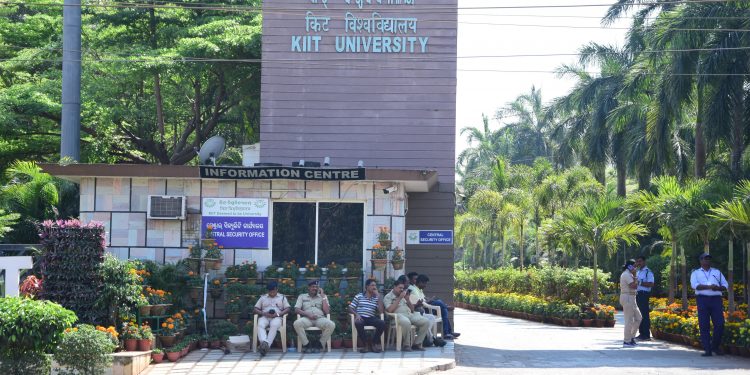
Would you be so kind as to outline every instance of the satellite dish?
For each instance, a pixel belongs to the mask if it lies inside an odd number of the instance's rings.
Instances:
[[[226,142],[224,138],[218,135],[210,138],[204,142],[198,153],[200,165],[216,165],[216,159],[222,154],[225,149]]]

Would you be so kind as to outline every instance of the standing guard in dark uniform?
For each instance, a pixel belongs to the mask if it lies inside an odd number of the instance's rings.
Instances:
[[[645,257],[642,255],[636,258],[636,266],[638,270],[636,275],[638,284],[636,298],[637,307],[640,311],[642,316],[642,320],[639,327],[639,335],[635,338],[640,341],[650,341],[650,316],[649,318],[650,308],[649,301],[652,287],[654,286],[654,273],[647,267]]]
[[[718,355],[724,354],[720,348],[724,327],[723,304],[722,292],[727,290],[728,284],[723,274],[717,269],[711,267],[711,254],[704,253],[699,256],[701,267],[692,272],[690,281],[692,287],[695,291],[696,296],[701,342],[705,352],[701,356],[711,356],[712,352]],[[714,329],[712,338],[710,330],[712,321]]]

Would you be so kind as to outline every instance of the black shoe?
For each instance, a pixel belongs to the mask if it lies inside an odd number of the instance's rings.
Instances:
[[[634,346],[636,345],[631,342],[623,342],[623,348],[636,347]]]
[[[423,341],[423,347],[430,347],[434,345],[432,341],[426,338]]]
[[[709,351],[705,352],[700,355],[703,357],[708,357],[712,356],[712,353]]]
[[[635,337],[636,340],[641,341],[649,341],[653,340],[649,337],[642,336],[639,336]]]
[[[263,341],[260,346],[260,350],[259,351],[261,356],[265,356],[266,355],[269,348],[269,344],[267,342]]]
[[[320,353],[320,349],[322,348],[322,344],[319,342],[317,341],[313,343],[312,353]]]
[[[630,344],[633,344],[631,345],[636,346],[637,344],[635,340],[636,339],[631,338]]]
[[[312,344],[310,341],[309,343],[303,346],[303,353],[312,353],[312,348],[313,350]]]
[[[454,332],[451,334],[453,338],[457,338],[462,334],[455,332]]]
[[[716,349],[713,349],[713,354],[714,352],[717,356],[721,356],[725,355],[725,354],[722,349],[718,348],[714,348]]]
[[[443,339],[439,338],[435,338],[433,341],[434,345],[438,347],[444,347],[447,343]]]

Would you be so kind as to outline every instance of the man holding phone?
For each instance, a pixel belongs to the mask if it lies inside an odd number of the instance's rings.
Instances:
[[[285,296],[278,293],[278,285],[276,281],[272,281],[267,284],[268,293],[260,297],[254,308],[254,313],[260,316],[258,320],[258,336],[260,343],[260,347],[259,351],[261,356],[265,356],[278,331],[282,324],[282,320],[289,311],[290,306]],[[268,333],[265,332],[268,327]]]
[[[296,313],[301,317],[295,321],[293,325],[299,339],[304,347],[303,353],[319,353],[321,348],[325,347],[335,328],[335,323],[325,317],[330,311],[328,299],[323,290],[318,285],[318,280],[308,282],[308,293],[300,295],[297,299],[295,306]],[[309,342],[305,329],[315,326],[322,331],[319,342]]]
[[[623,271],[620,277],[620,303],[623,307],[624,319],[624,335],[623,348],[637,346],[634,338],[639,328],[642,318],[641,314],[637,307],[636,298],[637,281],[635,275],[635,260],[629,259],[623,267]]]
[[[384,296],[383,300],[387,313],[396,313],[396,323],[400,326],[402,334],[402,351],[409,351],[416,350],[424,351],[422,344],[429,328],[429,321],[419,314],[414,312],[414,307],[409,300],[410,291],[405,290],[405,281],[398,279],[395,283],[391,292]],[[411,325],[417,326],[417,338],[413,345],[409,346],[411,335]]]

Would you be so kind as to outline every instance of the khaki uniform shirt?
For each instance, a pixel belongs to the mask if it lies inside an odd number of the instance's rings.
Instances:
[[[284,295],[278,293],[275,297],[271,297],[267,294],[262,295],[254,306],[264,312],[268,312],[273,309],[275,312],[279,313],[283,310],[290,307],[288,301]]]
[[[403,298],[399,301],[397,309],[393,312],[400,314],[410,315],[412,313],[405,300],[405,298]],[[398,297],[389,291],[383,299],[384,305],[386,309],[391,306],[393,301]]]
[[[635,281],[635,278],[629,270],[624,270],[620,277],[620,284],[621,294],[632,295],[636,295],[636,289],[630,288],[629,284]]]
[[[307,293],[301,295],[296,299],[295,309],[300,309],[304,311],[313,313],[318,318],[326,316],[323,311],[323,299],[318,293],[316,296],[312,297]]]
[[[415,285],[411,285],[408,289],[411,290],[411,295],[415,296],[419,299],[425,302],[425,296],[422,290]]]

